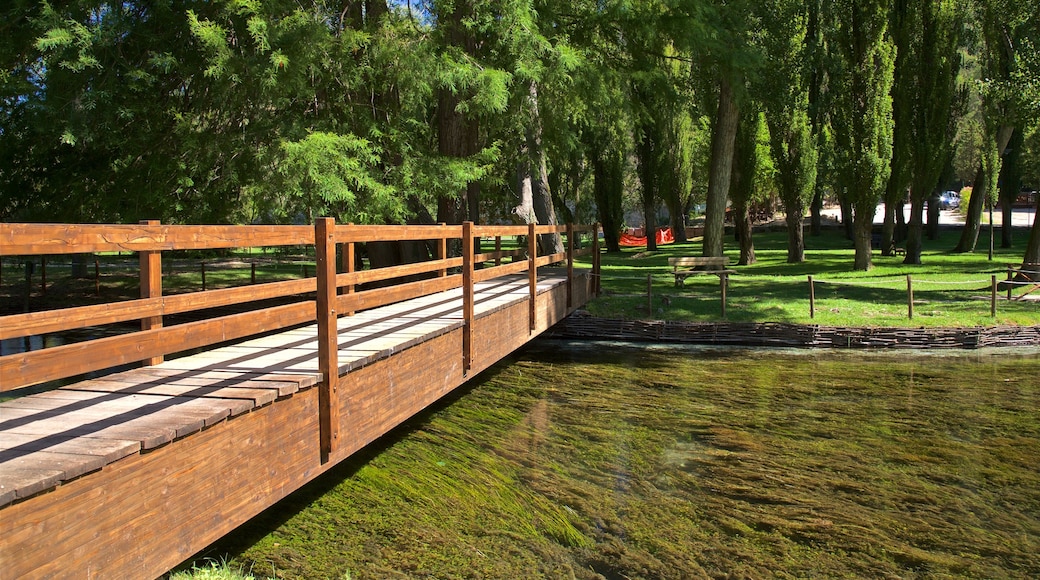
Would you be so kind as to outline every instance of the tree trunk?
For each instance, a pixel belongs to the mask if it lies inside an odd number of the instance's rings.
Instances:
[[[881,255],[888,256],[894,255],[895,239],[895,222],[896,208],[894,203],[887,198],[884,202],[884,216],[881,241]]]
[[[788,248],[787,263],[801,263],[805,261],[804,254],[804,245],[803,218],[804,208],[801,208],[802,211],[788,211],[786,214],[786,222],[788,234]]]
[[[810,235],[815,237],[822,235],[822,220],[823,198],[823,188],[817,185],[810,207]],[[818,185],[821,178],[818,177]],[[823,173],[818,171],[818,175]]]
[[[755,253],[753,238],[753,224],[746,199],[736,203],[734,214],[735,233],[738,239],[740,250],[739,265],[747,265],[754,264],[757,259]]]
[[[940,207],[940,198],[939,193],[933,190],[928,199],[927,208],[927,215],[928,221],[926,231],[926,238],[933,241],[938,239],[939,229]]]
[[[602,143],[591,144],[591,160],[593,167],[593,193],[604,234],[604,241],[608,252],[616,253],[620,251],[619,236],[623,218],[622,206],[623,182],[623,156],[619,155],[608,149],[605,151],[601,149]]]
[[[850,240],[854,240],[853,213],[852,203],[847,199],[847,195],[842,195],[839,200],[841,214],[841,221],[844,231],[846,239]]]
[[[639,141],[637,147],[639,162],[639,178],[641,185],[642,203],[644,218],[644,226],[648,251],[653,251],[657,249],[656,238],[657,220],[656,203],[657,165],[656,161],[657,151],[657,142],[655,138],[655,128],[652,121],[646,121],[641,128]]]
[[[921,264],[921,256],[923,233],[923,199],[913,196],[911,203],[911,212],[906,245],[906,252],[903,264]]]
[[[724,227],[726,206],[732,170],[734,146],[738,127],[739,111],[732,88],[728,80],[723,75],[720,85],[719,101],[712,135],[711,164],[708,186],[702,256],[721,257],[724,252]]]
[[[1007,146],[1012,136],[1014,127],[1003,126],[997,131],[995,157],[993,152],[983,153],[984,157],[988,155],[996,161],[989,163],[981,162],[977,171],[966,215],[966,221],[957,245],[953,251],[957,253],[969,253],[975,250],[981,228],[981,218],[985,203],[990,195],[990,187],[996,185],[991,178],[994,174],[999,174],[1000,166],[1000,156]]]
[[[1023,264],[1040,264],[1040,219],[1036,219],[1040,214],[1040,195],[1036,195],[1036,201],[1034,209],[1034,216],[1030,234],[1023,260]]]
[[[1017,197],[1022,185],[1021,151],[1024,145],[1024,131],[1015,131],[1010,140],[1008,154],[1002,165],[1001,172],[999,198],[1001,205],[1002,224],[1001,229],[1001,248],[1011,248],[1013,244],[1013,204]]]
[[[872,238],[874,207],[869,204],[863,204],[854,208],[854,215],[853,219],[854,227],[854,240],[855,248],[854,269],[858,271],[865,271],[872,268]]]
[[[556,225],[557,221],[549,181],[545,152],[542,143],[542,128],[538,108],[537,84],[532,81],[529,85],[529,92],[526,103],[528,116],[525,140],[521,150],[518,173],[521,204],[512,210],[520,222],[527,224]],[[539,255],[545,255],[559,253],[564,251],[560,233],[539,234],[538,241]]]

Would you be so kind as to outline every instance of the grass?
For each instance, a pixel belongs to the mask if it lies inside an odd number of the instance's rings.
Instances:
[[[922,254],[922,265],[903,265],[901,257],[874,256],[871,271],[852,271],[854,249],[838,230],[806,239],[805,261],[800,264],[787,264],[786,232],[755,234],[756,263],[748,266],[730,266],[738,272],[729,277],[726,320],[738,322],[772,322],[867,327],[960,327],[1040,324],[1040,301],[1008,300],[1002,286],[999,292],[996,317],[990,314],[991,276],[996,275],[998,282],[1006,279],[1007,265],[1021,263],[1021,249],[996,249],[993,261],[988,261],[986,253],[954,254],[947,250],[954,245],[953,232],[945,232],[946,238],[927,243]],[[602,295],[586,307],[593,315],[612,318],[657,319],[706,322],[722,320],[717,276],[688,277],[685,288],[676,288],[667,261],[671,257],[700,255],[701,243],[663,245],[651,253],[642,248],[624,248],[620,254],[604,254],[602,261]],[[810,316],[808,275],[813,277],[815,288],[815,316]],[[726,253],[733,265],[739,260],[739,248],[729,240]],[[913,289],[913,319],[909,318],[907,280],[910,275]],[[647,304],[647,276],[650,280],[652,300]],[[1012,295],[1024,292],[1023,288],[1015,288]]]

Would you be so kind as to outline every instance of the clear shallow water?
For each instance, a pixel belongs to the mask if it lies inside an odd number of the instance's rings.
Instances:
[[[541,341],[483,375],[448,402],[410,422],[358,457],[269,511],[210,551],[257,575],[285,578],[584,578],[951,577],[1028,578],[1040,576],[1040,361],[1038,353],[877,354],[843,351],[723,350]]]

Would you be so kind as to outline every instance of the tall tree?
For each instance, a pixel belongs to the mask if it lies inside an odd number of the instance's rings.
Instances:
[[[907,7],[907,17],[914,39],[907,47],[909,65],[906,74],[912,76],[911,91],[900,94],[903,106],[911,111],[908,118],[900,118],[910,123],[911,212],[904,264],[920,264],[924,221],[923,216],[925,201],[930,199],[929,208],[938,211],[936,188],[944,169],[950,165],[957,117],[963,97],[957,86],[957,79],[961,63],[959,53],[963,23],[963,17],[955,0],[934,0]]]
[[[833,91],[832,126],[834,130],[839,158],[838,179],[847,184],[846,194],[852,207],[855,251],[854,269],[867,271],[872,267],[871,240],[874,212],[889,176],[892,144],[892,104],[890,95],[895,50],[887,34],[888,0],[833,0],[829,5],[831,47],[833,51],[835,66],[830,75]]]
[[[786,216],[788,236],[788,263],[799,263],[804,261],[803,219],[814,192],[818,151],[809,116],[809,93],[808,86],[810,71],[807,66],[807,45],[808,15],[803,2],[796,0],[777,0],[767,5],[768,13],[762,21],[772,23],[766,28],[765,41],[768,65],[763,73],[766,119],[769,128],[771,151],[778,174],[777,183]]]
[[[981,32],[982,45],[981,52],[983,139],[980,160],[966,214],[966,222],[954,252],[974,252],[981,227],[981,217],[985,204],[995,202],[1002,158],[1014,131],[1017,118],[1022,112],[1018,99],[1021,88],[1013,81],[1021,69],[1021,47],[1029,47],[1028,42],[1022,43],[1036,27],[1035,6],[1010,0],[975,0],[971,3],[976,25]]]

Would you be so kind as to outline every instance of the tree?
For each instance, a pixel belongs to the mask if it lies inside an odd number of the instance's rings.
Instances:
[[[741,115],[735,143],[731,196],[734,207],[734,222],[740,249],[739,265],[748,265],[756,262],[753,234],[752,217],[749,210],[752,203],[759,200],[760,166],[759,138],[761,131],[761,114],[757,109],[755,102],[747,102]]]
[[[910,124],[909,139],[911,182],[911,215],[904,264],[920,264],[923,227],[923,213],[925,201],[929,200],[929,208],[938,213],[936,187],[944,169],[950,165],[957,118],[964,97],[957,87],[957,78],[961,63],[959,53],[963,20],[954,0],[937,0],[908,6],[904,24],[916,33],[908,47],[907,82],[911,88],[900,94],[902,107],[911,111],[901,120]]]
[[[871,239],[874,211],[889,176],[892,145],[892,105],[890,92],[893,76],[894,48],[887,36],[888,1],[884,0],[832,0],[827,11],[830,16],[830,42],[835,66],[830,72],[830,82],[833,86],[832,122],[838,154],[838,179],[845,184],[845,190],[853,210],[855,252],[854,269],[868,271],[871,267]]]
[[[1028,94],[1028,73],[1022,78],[1022,55],[1018,47],[1030,48],[1030,42],[1019,43],[1036,31],[1035,15],[1030,12],[1031,5],[1005,0],[974,0],[971,4],[976,24],[981,33],[982,44],[981,57],[981,89],[983,128],[981,156],[966,214],[966,222],[954,252],[974,252],[981,227],[981,216],[985,204],[995,202],[1002,157],[1014,132],[1017,118],[1024,110],[1019,96]]]
[[[777,183],[785,211],[788,236],[788,263],[799,263],[804,261],[803,217],[814,192],[818,152],[809,115],[809,70],[806,65],[808,16],[802,2],[794,0],[779,0],[769,5],[770,13],[762,20],[772,23],[766,36],[767,63],[763,91],[772,156],[777,170]]]

